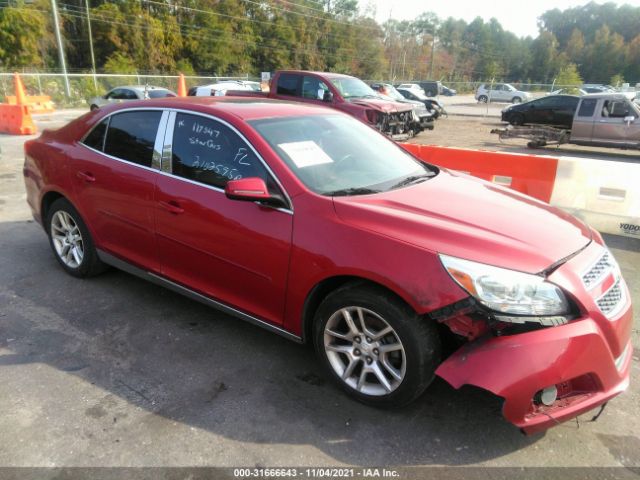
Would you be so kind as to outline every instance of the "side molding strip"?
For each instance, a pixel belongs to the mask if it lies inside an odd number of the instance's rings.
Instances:
[[[283,329],[224,304],[155,274],[139,268],[100,249],[96,249],[99,257],[103,262],[114,267],[168,289],[235,317],[270,331],[298,343],[303,343],[302,338]]]

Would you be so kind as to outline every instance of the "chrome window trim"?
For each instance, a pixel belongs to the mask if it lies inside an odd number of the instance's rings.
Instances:
[[[169,116],[164,138],[163,142],[162,155],[162,164],[161,171],[167,173],[172,174],[172,152],[173,140],[175,125],[175,121],[177,113],[174,111],[168,111]]]
[[[176,114],[181,113],[195,115],[211,119],[219,122],[228,127],[241,138],[243,142],[247,144],[274,180],[286,198],[289,208],[274,208],[274,210],[290,214],[294,213],[293,203],[288,193],[276,175],[256,149],[238,129],[226,121],[211,114],[178,108],[154,107],[132,107],[128,108],[123,108],[109,113],[102,118],[99,123],[108,118],[107,131],[103,140],[103,151],[99,151],[86,145],[80,141],[79,143],[86,148],[92,151],[121,162],[165,175],[225,194],[223,189],[199,182],[196,182],[173,174],[170,170],[172,151],[173,134],[174,130]],[[112,115],[133,111],[160,111],[169,113],[167,121],[161,158],[161,166],[160,170],[154,168],[150,167],[148,167],[104,153],[104,148],[109,127]],[[156,142],[162,123],[163,114],[161,118],[156,135]],[[99,124],[97,124],[82,137],[83,139]],[[264,205],[259,202],[254,202],[259,205]],[[164,164],[168,162],[168,167]],[[171,143],[167,143],[169,139]],[[170,171],[166,171],[167,167]]]
[[[161,170],[162,161],[163,149],[165,137],[165,132],[167,127],[167,123],[169,115],[169,112],[163,111],[157,131],[156,135],[152,157],[152,162],[151,167],[157,170]]]
[[[169,112],[182,113],[204,117],[218,122],[226,126],[231,130],[248,146],[258,159],[284,195],[290,208],[277,208],[276,210],[292,214],[294,210],[292,201],[288,193],[278,178],[270,167],[258,152],[253,145],[236,127],[226,121],[211,114],[176,108],[168,108]],[[176,116],[173,116],[173,126],[167,128],[167,134],[165,137],[165,148],[170,160],[172,156],[173,131],[175,124],[175,120]],[[220,192],[224,193],[224,189],[199,182],[192,181],[183,177],[175,175],[170,171],[168,173],[163,166],[163,173],[170,175],[175,178],[187,181],[191,183],[204,186]],[[169,132],[169,128],[171,128],[171,144],[166,143]]]

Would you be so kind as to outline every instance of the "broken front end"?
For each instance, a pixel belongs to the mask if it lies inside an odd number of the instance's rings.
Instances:
[[[440,365],[436,373],[457,389],[466,384],[481,387],[504,399],[503,413],[505,418],[528,434],[544,430],[603,404],[626,389],[629,383],[632,354],[630,337],[633,319],[629,292],[611,252],[593,241],[589,246],[564,263],[538,275],[546,283],[565,292],[567,303],[564,314],[535,315],[512,312],[487,292],[493,288],[504,291],[493,279],[483,279],[487,288],[485,292],[465,270],[453,261],[448,265],[443,261],[452,278],[470,294],[469,298],[429,314],[431,318],[447,328],[461,346]]]

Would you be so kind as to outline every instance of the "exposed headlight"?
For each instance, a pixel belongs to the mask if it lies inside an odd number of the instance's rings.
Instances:
[[[569,303],[560,288],[548,282],[542,277],[452,257],[440,254],[440,258],[447,271],[458,284],[481,303],[495,312],[514,315],[535,316],[563,315],[569,313],[570,309]],[[514,321],[505,318],[506,321]]]

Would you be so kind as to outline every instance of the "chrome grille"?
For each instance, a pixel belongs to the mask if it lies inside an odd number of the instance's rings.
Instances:
[[[623,289],[621,283],[621,278],[619,278],[615,284],[603,295],[596,301],[597,304],[603,314],[609,317],[613,316],[618,310],[623,303]]]
[[[608,250],[606,250],[598,260],[582,277],[583,282],[586,288],[589,289],[598,283],[612,270],[617,268],[615,260]]]

